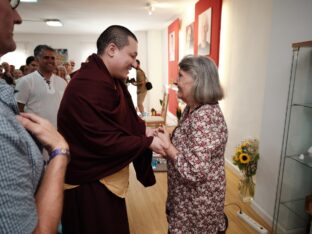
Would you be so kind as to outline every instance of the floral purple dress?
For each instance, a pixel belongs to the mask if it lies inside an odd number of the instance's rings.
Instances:
[[[227,128],[222,112],[218,104],[211,105],[205,104],[196,108],[193,112],[189,113],[189,107],[185,108],[180,123],[173,133],[172,142],[179,152],[175,161],[168,160],[168,181],[167,216],[169,227],[169,232],[172,234],[181,233],[214,234],[225,230],[224,209],[224,203],[226,187],[224,163],[224,153],[228,135]]]

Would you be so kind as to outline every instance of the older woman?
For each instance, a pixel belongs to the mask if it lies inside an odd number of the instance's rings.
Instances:
[[[167,217],[169,225],[169,233],[209,233],[213,234],[220,233],[225,233],[226,223],[224,212],[225,186],[224,153],[228,135],[227,128],[224,118],[218,103],[223,97],[223,92],[219,80],[217,68],[213,61],[207,57],[199,56],[186,56],[179,64],[180,70],[177,82],[178,92],[178,98],[182,99],[187,105],[182,115],[181,121],[173,133],[171,141],[168,134],[165,129],[160,128],[157,135],[163,142],[165,146],[165,156],[168,160],[168,186],[167,211]]]

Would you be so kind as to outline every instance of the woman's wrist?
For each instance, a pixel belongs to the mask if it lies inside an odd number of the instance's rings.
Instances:
[[[175,147],[170,143],[168,147],[166,148],[164,148],[166,154],[170,159],[174,161],[176,159],[177,151]]]

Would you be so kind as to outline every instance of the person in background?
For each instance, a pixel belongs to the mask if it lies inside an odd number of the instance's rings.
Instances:
[[[70,62],[68,61],[69,62],[65,62],[63,65],[65,68],[67,72],[67,74],[71,74],[73,70],[71,69],[73,69]]]
[[[71,59],[70,61],[69,59],[69,64],[70,62],[72,72],[76,71],[75,70],[75,61]]]
[[[154,130],[145,127],[145,123],[138,117],[125,83],[130,69],[136,66],[137,46],[137,37],[124,26],[114,25],[107,28],[99,37],[97,41],[97,54],[93,54],[88,58],[88,62],[83,64],[76,74],[74,79],[69,82],[58,112],[58,128],[69,143],[71,150],[71,161],[67,167],[64,204],[62,220],[63,233],[73,233],[77,234],[84,233],[100,234],[105,233],[129,233],[129,228],[125,201],[125,197],[129,183],[129,164],[133,162],[137,178],[144,186],[151,186],[156,182],[151,165],[152,151],[163,152],[161,141],[153,136]]]
[[[64,66],[60,65],[58,66],[57,67],[57,75],[66,81],[66,83],[70,82],[67,80],[68,75],[67,77],[67,72]]]
[[[11,64],[10,66],[9,64],[10,73],[13,77],[13,73],[15,69],[15,66]]]
[[[20,68],[21,72],[22,70],[23,76],[24,76],[30,73],[30,70],[28,66],[27,65],[24,65],[20,66]]]
[[[15,81],[21,77],[23,76],[23,74],[21,70],[19,69],[15,69],[13,72],[13,76],[15,80]]]
[[[4,68],[2,77],[6,82],[6,83],[12,86],[16,85],[15,84],[13,76],[10,69],[10,65],[6,62],[3,62],[2,64],[3,70]]]
[[[224,214],[224,204],[226,187],[224,161],[224,153],[228,135],[227,127],[222,113],[218,103],[223,97],[223,93],[219,80],[217,68],[212,60],[203,56],[185,56],[179,64],[179,76],[176,84],[178,88],[177,96],[184,101],[187,105],[177,128],[173,132],[171,140],[168,133],[164,128],[160,128],[156,134],[164,143],[165,151],[164,157],[168,158],[168,195],[166,209],[169,228],[169,233],[203,233],[210,234],[225,233],[226,227],[226,217]]]
[[[67,85],[66,81],[53,73],[55,66],[55,53],[54,49],[46,45],[38,45],[34,51],[35,57],[39,65],[38,70],[31,73],[25,76],[17,83],[16,88],[17,92],[16,95],[16,99],[18,103],[19,109],[22,112],[34,113],[48,120],[52,123],[54,127],[57,127],[57,114],[61,100],[63,96],[64,91]],[[45,149],[43,152],[45,160],[48,161],[48,153]]]
[[[34,56],[31,56],[27,57],[26,61],[26,65],[27,65],[29,69],[28,72],[31,73],[38,70],[38,62],[35,58]]]
[[[0,77],[1,79],[4,73],[4,69],[2,65],[0,63]]]
[[[54,49],[46,45],[38,45],[34,51],[35,57],[39,65],[38,70],[31,73],[23,77],[16,87],[17,92],[16,97],[20,111],[25,112],[23,111],[34,113],[42,117],[48,119],[56,128],[57,124],[57,112],[65,89],[67,85],[64,79],[61,78],[54,74],[53,72],[56,66],[55,63],[55,53]]]
[[[144,71],[143,71],[140,66],[140,62],[137,58],[136,63],[137,61],[137,66],[135,67],[136,71],[136,80],[131,82],[133,85],[137,86],[137,106],[140,112],[142,113],[144,112],[144,108],[143,104],[147,93],[147,89],[146,89],[145,85],[147,81]]]
[[[69,159],[66,155],[68,151],[68,144],[49,122],[33,114],[21,113],[20,115],[14,96],[14,89],[0,79],[0,188],[0,233],[56,233],[62,209],[63,191],[63,184],[66,167]],[[14,1],[0,0],[0,57],[9,52],[14,51],[16,47],[13,37],[13,33],[14,24],[21,24],[21,18],[15,9],[20,1]],[[50,161],[44,173],[42,156],[35,142],[31,136],[30,131],[51,153]]]

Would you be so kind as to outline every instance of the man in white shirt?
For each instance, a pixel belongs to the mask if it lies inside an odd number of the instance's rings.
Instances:
[[[46,45],[39,45],[34,49],[34,54],[39,66],[38,70],[31,73],[21,78],[16,87],[17,92],[16,95],[16,99],[18,103],[19,108],[21,112],[29,112],[34,113],[42,117],[47,119],[57,128],[57,114],[62,97],[67,84],[63,79],[53,74],[56,65],[55,62],[55,53],[54,49]]]
[[[55,53],[54,49],[46,45],[39,45],[34,49],[34,54],[39,66],[38,70],[31,73],[21,78],[16,87],[17,92],[15,96],[17,101],[20,112],[25,112],[34,113],[48,120],[52,123],[54,127],[57,127],[57,115],[61,100],[67,84],[65,80],[54,74],[53,73],[56,65],[55,60]],[[49,157],[47,151],[43,149],[43,155],[46,162]]]

